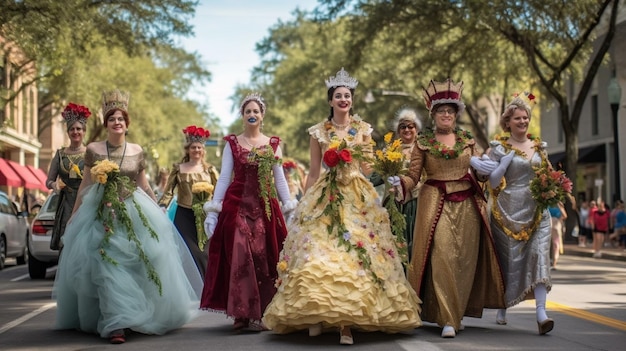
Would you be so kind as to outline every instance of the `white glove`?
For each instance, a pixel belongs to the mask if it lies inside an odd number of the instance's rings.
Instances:
[[[392,186],[396,187],[401,185],[401,181],[399,176],[389,176],[387,180]]]
[[[216,212],[209,212],[204,222],[204,226],[205,232],[209,238],[212,237],[213,234],[218,221],[218,213]]]
[[[477,173],[482,176],[488,176],[498,167],[499,163],[496,161],[490,159],[487,155],[483,155],[481,158],[474,156],[471,157],[470,162],[471,167],[475,169]]]
[[[289,216],[293,210],[297,207],[298,201],[297,199],[292,199],[283,204],[281,210],[285,218]]]
[[[498,167],[490,174],[489,179],[492,187],[497,187],[500,183],[501,178],[503,177],[508,167],[512,160],[515,155],[515,151],[511,151],[500,159]]]

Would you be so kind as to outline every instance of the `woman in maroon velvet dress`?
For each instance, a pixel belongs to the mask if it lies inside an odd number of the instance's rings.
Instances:
[[[235,320],[233,328],[237,330],[251,326],[254,330],[266,330],[261,321],[264,311],[276,292],[275,283],[277,276],[276,268],[283,242],[287,234],[285,221],[278,202],[277,194],[283,205],[283,212],[287,213],[295,208],[297,201],[291,199],[280,159],[282,155],[279,137],[268,137],[260,132],[266,108],[261,96],[253,94],[245,98],[240,109],[244,125],[244,132],[239,135],[228,135],[223,139],[227,142],[224,149],[221,169],[213,199],[204,206],[207,216],[205,223],[206,234],[210,237],[209,250],[209,259],[201,302],[202,309],[224,312]]]

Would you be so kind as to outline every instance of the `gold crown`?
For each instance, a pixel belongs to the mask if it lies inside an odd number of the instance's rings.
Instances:
[[[118,89],[103,92],[103,103],[102,107],[104,116],[110,111],[114,109],[119,109],[128,112],[128,108],[130,96],[129,92],[122,91]]]

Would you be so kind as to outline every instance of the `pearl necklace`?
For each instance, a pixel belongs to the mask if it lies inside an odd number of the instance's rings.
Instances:
[[[344,130],[350,125],[351,121],[350,119],[344,124],[339,124],[335,122],[334,118],[331,118],[331,122],[334,127],[338,129]]]

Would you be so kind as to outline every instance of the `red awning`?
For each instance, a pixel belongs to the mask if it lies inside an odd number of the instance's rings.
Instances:
[[[22,182],[21,178],[17,175],[13,169],[9,164],[9,161],[2,158],[0,158],[0,185],[4,185],[12,187],[18,187],[22,186]]]
[[[34,176],[32,172],[28,168],[17,163],[12,161],[7,161],[12,168],[15,172],[22,180],[21,185],[22,186],[27,189],[38,189],[45,188],[45,184],[42,185],[38,178]]]
[[[47,174],[44,171],[40,169],[30,165],[26,165],[26,166],[35,176],[39,181],[41,185],[39,189],[44,192],[48,192],[51,190],[46,187],[47,178]]]

